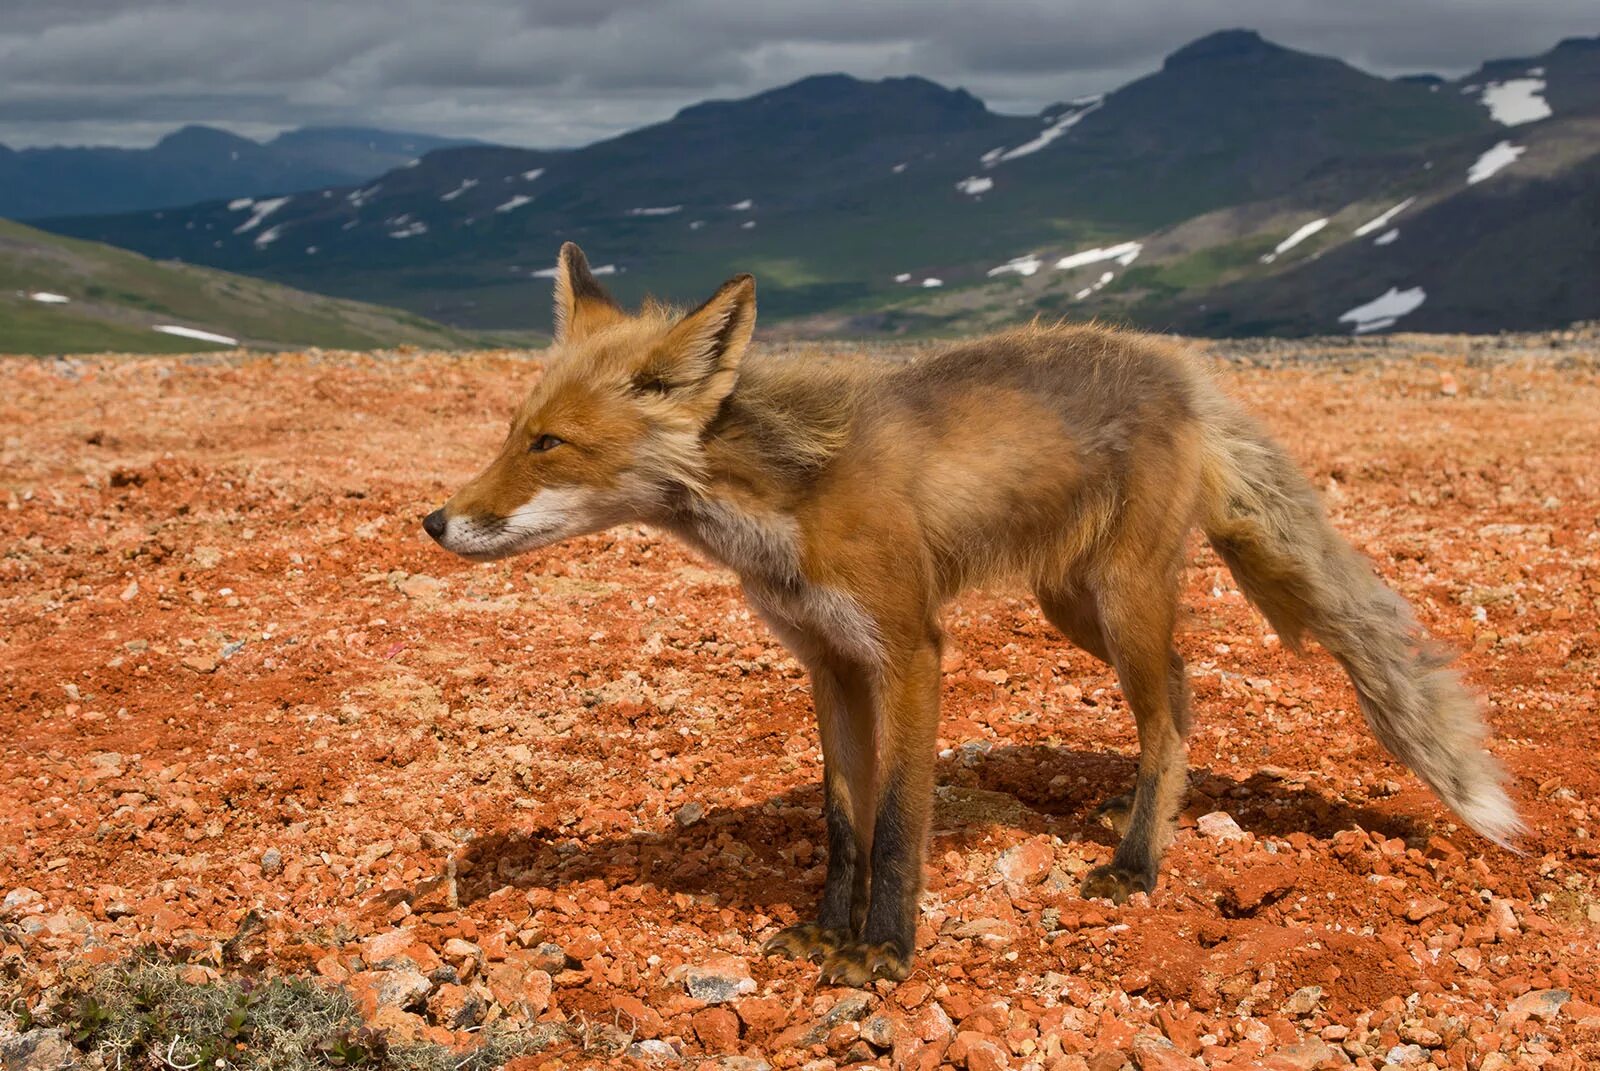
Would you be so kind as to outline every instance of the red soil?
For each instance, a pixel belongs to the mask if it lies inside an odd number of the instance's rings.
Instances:
[[[1191,803],[1156,892],[1120,908],[1078,898],[1076,882],[1114,843],[1087,813],[1131,780],[1136,737],[1112,675],[1052,632],[1026,599],[974,595],[951,607],[939,795],[914,977],[864,994],[817,987],[814,966],[760,958],[760,940],[813,910],[823,871],[818,751],[803,674],[743,604],[732,579],[653,532],[622,530],[507,562],[470,566],[432,547],[416,522],[489,455],[536,365],[507,354],[0,361],[0,811],[0,940],[35,995],[75,963],[108,961],[151,943],[211,973],[263,969],[347,981],[391,1030],[469,1044],[451,1025],[531,1017],[570,1024],[577,1039],[528,1062],[603,1063],[599,1045],[658,1039],[696,1062],[741,1053],[769,1061],[1079,1068],[1376,1066],[1413,1059],[1448,1067],[1581,1067],[1600,1057],[1596,692],[1600,665],[1600,382],[1594,358],[1532,353],[1470,363],[1440,339],[1444,353],[1225,371],[1326,492],[1333,518],[1411,601],[1479,688],[1530,830],[1522,857],[1495,849],[1465,829],[1364,731],[1348,684],[1322,655],[1297,661],[1276,642],[1209,551],[1195,545],[1181,641],[1196,691]],[[684,966],[754,979],[726,1004],[692,997]],[[390,1005],[379,967],[428,973],[431,990],[407,1012]],[[1228,811],[1244,835],[1208,836],[1193,819]]]

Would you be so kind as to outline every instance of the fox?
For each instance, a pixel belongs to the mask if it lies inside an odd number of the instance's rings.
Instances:
[[[569,242],[560,248],[554,285],[554,334],[542,376],[515,412],[502,446],[487,466],[421,523],[441,548],[476,562],[500,559],[622,524],[643,524],[670,534],[737,575],[748,602],[808,674],[821,747],[827,868],[815,917],[772,935],[763,952],[820,962],[822,981],[854,986],[909,976],[933,795],[945,603],[970,588],[1024,587],[1066,639],[1113,669],[1137,728],[1139,754],[1132,790],[1104,802],[1096,813],[1120,835],[1110,860],[1086,872],[1080,893],[1118,903],[1153,889],[1186,789],[1190,694],[1174,635],[1188,533],[1197,525],[1247,597],[1294,651],[1311,636],[1346,670],[1370,731],[1475,831],[1509,849],[1523,827],[1490,752],[1478,703],[1403,601],[1329,522],[1316,492],[1284,450],[1215,383],[1210,364],[1178,342],[1122,328],[1038,322],[902,363],[866,360],[810,363],[750,352],[757,310],[755,278],[736,274],[692,312],[651,301],[630,314],[596,280],[581,249]]]

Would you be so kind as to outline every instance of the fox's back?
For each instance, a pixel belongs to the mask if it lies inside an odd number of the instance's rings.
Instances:
[[[1149,499],[1170,484],[1178,510],[1197,475],[1198,416],[1204,377],[1185,354],[1147,336],[1092,327],[1030,328],[984,338],[902,366],[864,370],[851,380],[828,384],[839,405],[850,410],[849,430],[820,481],[819,509],[844,512],[866,527],[894,522],[915,529],[953,588],[1046,567],[1085,554],[1114,526],[1130,497]]]

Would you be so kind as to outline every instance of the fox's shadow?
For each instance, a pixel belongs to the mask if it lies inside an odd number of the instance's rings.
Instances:
[[[803,916],[819,897],[824,850],[820,784],[784,792],[758,804],[710,809],[693,824],[609,837],[575,850],[568,835],[547,829],[490,832],[469,842],[457,859],[459,902],[464,906],[506,887],[552,889],[599,878],[608,888],[646,884],[714,901],[718,906],[791,907]],[[1116,836],[1091,817],[1097,804],[1131,786],[1136,764],[1124,755],[1038,746],[967,747],[938,764],[931,856],[968,849],[995,825],[1114,846]],[[1410,817],[1346,804],[1307,787],[1260,774],[1238,781],[1198,767],[1190,773],[1190,805],[1216,799],[1249,832],[1280,837],[1299,830],[1321,838],[1354,826],[1412,840],[1418,832]]]

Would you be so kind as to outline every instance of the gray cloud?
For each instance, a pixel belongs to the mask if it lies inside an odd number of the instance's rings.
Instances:
[[[744,95],[820,71],[841,70],[867,78],[914,73],[970,89],[1001,111],[1031,111],[1055,100],[1115,87],[1157,67],[1162,56],[1195,37],[1219,28],[1250,27],[1287,46],[1339,56],[1381,75],[1424,70],[1458,74],[1489,58],[1541,52],[1563,36],[1600,32],[1592,0],[1340,0],[1189,0],[1182,4],[1135,0],[1114,4],[1081,0],[873,0],[535,0],[75,0],[6,0],[0,27],[0,143],[146,143],[179,124],[203,121],[253,135],[309,123],[365,123],[538,146],[580,143],[665,117],[700,98]]]

